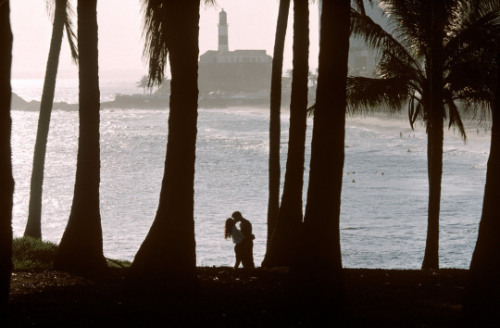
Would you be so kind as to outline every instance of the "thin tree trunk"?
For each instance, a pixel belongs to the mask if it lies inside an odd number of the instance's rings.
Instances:
[[[444,85],[443,80],[444,55],[443,51],[444,29],[444,5],[442,0],[430,1],[431,30],[429,53],[426,62],[427,75],[429,80],[429,91],[428,102],[430,106],[428,113],[427,131],[428,135],[428,172],[429,188],[428,211],[428,228],[427,233],[426,246],[422,268],[435,270],[439,269],[439,224],[443,155],[443,141],[444,137],[443,130],[444,115],[443,94]]]
[[[500,306],[500,267],[497,263],[500,263],[500,216],[498,210],[498,202],[500,198],[500,81],[500,54],[497,58],[497,81],[494,104],[492,108],[492,123],[490,155],[487,166],[486,181],[483,203],[483,207],[476,246],[471,260],[468,283],[465,292],[463,311],[465,322],[464,327],[492,327],[499,323],[500,317],[498,310]]]
[[[25,237],[42,238],[41,224],[42,202],[42,198],[46,149],[53,103],[56,84],[56,79],[58,68],[59,58],[63,36],[64,24],[64,18],[66,7],[66,1],[56,1],[56,6],[55,10],[51,41],[47,63],[39,116],[36,140],[35,145],[31,181],[29,208],[28,218],[24,234]]]
[[[103,252],[101,220],[99,204],[100,164],[99,127],[100,117],[100,98],[98,68],[98,34],[96,5],[98,0],[79,0],[77,12],[78,18],[78,46],[80,54],[79,79],[80,88],[79,99],[80,108],[79,113],[80,119],[77,164],[73,202],[68,223],[60,243],[54,266],[59,269],[81,272],[90,272],[102,270],[106,265]]]
[[[135,272],[145,274],[149,276],[156,275],[164,280],[166,276],[174,279],[175,283],[184,288],[195,279],[196,260],[194,226],[194,185],[195,163],[195,149],[197,130],[197,109],[198,89],[197,85],[199,18],[200,0],[187,0],[178,3],[170,19],[172,33],[167,44],[169,49],[172,79],[171,88],[168,142],[166,156],[165,169],[157,214],[148,234],[135,257],[132,268]],[[183,31],[182,35],[177,33],[178,29]]]
[[[292,91],[290,109],[290,120],[288,154],[283,193],[278,222],[272,236],[271,242],[263,262],[263,266],[289,266],[297,253],[298,235],[303,217],[302,207],[304,171],[306,130],[307,124],[308,69],[309,49],[309,19],[308,0],[294,0],[294,34],[293,57],[293,70]]]
[[[11,86],[12,42],[13,39],[10,24],[10,6],[9,1],[2,1],[0,4],[0,110],[0,316],[4,314],[8,299],[10,287],[10,281],[12,269],[12,217],[14,182],[12,172],[11,149],[11,125],[12,123],[10,114],[11,100]]]
[[[281,126],[280,117],[282,90],[283,55],[290,5],[290,0],[281,0],[279,8],[276,31],[273,58],[271,84],[270,107],[270,131],[269,166],[269,187],[268,214],[267,247],[269,247],[271,237],[277,223],[279,212],[280,177],[281,173],[280,156],[280,144]]]

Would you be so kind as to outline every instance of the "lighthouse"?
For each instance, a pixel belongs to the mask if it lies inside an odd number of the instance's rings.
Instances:
[[[227,13],[226,13],[223,8],[219,14],[218,35],[218,51],[221,52],[225,51],[229,51],[228,44],[228,32],[227,17]]]

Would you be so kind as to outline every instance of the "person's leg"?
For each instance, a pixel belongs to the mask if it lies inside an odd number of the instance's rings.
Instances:
[[[241,241],[238,245],[237,243],[234,248],[236,261],[234,267],[236,270],[242,262],[242,256]]]

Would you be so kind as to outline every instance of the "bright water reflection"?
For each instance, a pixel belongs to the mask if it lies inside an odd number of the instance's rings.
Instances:
[[[425,244],[427,199],[426,142],[425,129],[420,126],[412,132],[404,116],[390,119],[385,117],[348,118],[341,220],[341,234],[344,266],[375,268],[420,268]],[[201,109],[199,114],[195,190],[195,209],[197,252],[197,263],[201,266],[224,266],[233,264],[233,248],[231,242],[223,240],[223,221],[235,210],[239,210],[254,224],[256,264],[260,264],[265,251],[268,165],[268,111],[263,108],[231,108],[227,109]],[[101,208],[105,255],[113,258],[132,259],[152,223],[157,207],[166,149],[168,114],[163,110],[103,110],[101,114]],[[468,267],[475,241],[481,210],[489,142],[488,133],[476,134],[475,128],[469,132],[469,141],[465,145],[454,132],[447,132],[444,149],[444,168],[442,198],[440,259],[443,267]],[[51,122],[44,189],[43,210],[43,237],[57,243],[62,235],[70,209],[73,189],[77,146],[78,120],[77,112],[55,111]],[[26,222],[33,149],[38,114],[33,112],[13,111],[13,157],[16,185],[13,223],[15,236],[21,236]],[[282,175],[285,167],[288,127],[288,115],[284,110],[282,122]],[[307,145],[311,144],[311,128],[309,124]],[[305,176],[307,185],[307,162]],[[311,154],[308,146],[307,157]]]

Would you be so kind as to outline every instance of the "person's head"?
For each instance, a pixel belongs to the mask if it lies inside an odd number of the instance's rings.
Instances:
[[[228,218],[225,223],[224,234],[224,238],[227,239],[231,237],[232,228],[235,226],[235,222],[232,218]]]
[[[236,222],[240,221],[243,218],[241,212],[237,211],[235,211],[234,213],[233,211],[232,218],[234,218]]]

